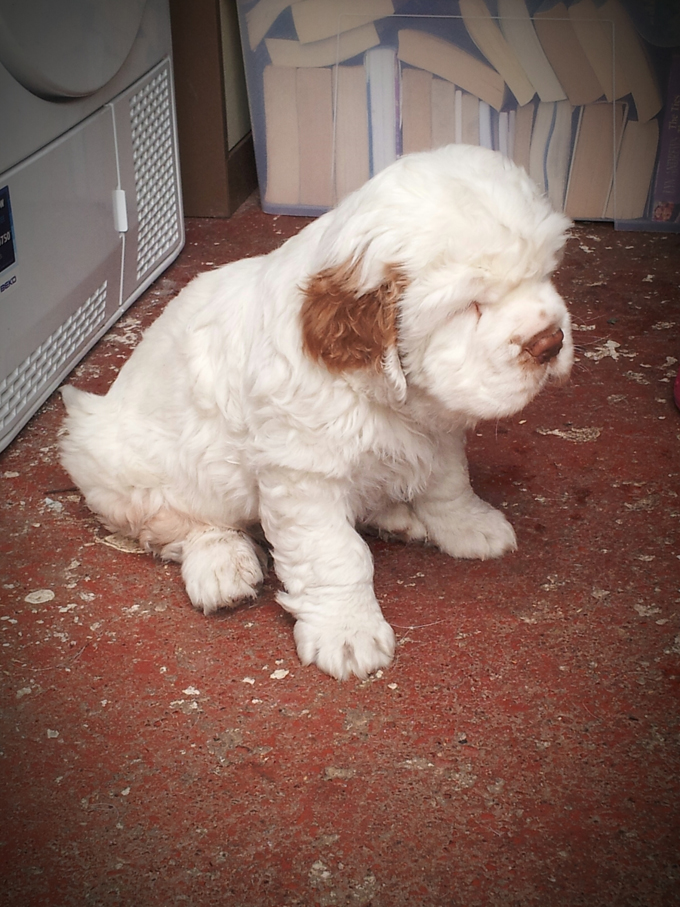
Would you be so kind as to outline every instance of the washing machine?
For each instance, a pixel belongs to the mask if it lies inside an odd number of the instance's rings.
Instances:
[[[0,450],[6,446],[91,346],[180,252],[184,238],[173,85],[169,7],[166,0],[0,0]]]

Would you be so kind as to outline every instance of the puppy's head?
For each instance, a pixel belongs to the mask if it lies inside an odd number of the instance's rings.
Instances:
[[[548,380],[564,380],[570,371],[572,351],[568,312],[549,280],[560,256],[569,222],[552,209],[523,171],[492,151],[462,145],[401,158],[328,214],[316,254],[320,263],[304,285],[301,321],[304,348],[308,356],[334,373],[363,370],[382,374],[403,402],[410,387],[425,392],[448,410],[470,420],[508,415],[524,407]]]

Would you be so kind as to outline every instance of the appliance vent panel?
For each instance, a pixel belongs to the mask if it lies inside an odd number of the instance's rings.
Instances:
[[[105,322],[106,312],[107,280],[99,289],[82,305],[23,362],[0,383],[0,430],[6,426],[30,405],[31,401],[55,379],[77,350]]]
[[[169,71],[166,67],[130,98],[130,105],[136,197],[138,216],[137,277],[138,281],[178,242],[180,234],[179,209],[175,163],[171,92]]]

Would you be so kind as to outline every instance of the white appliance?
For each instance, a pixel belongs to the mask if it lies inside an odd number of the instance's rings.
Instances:
[[[184,241],[171,59],[169,0],[0,0],[0,447],[2,451],[90,347],[178,254]]]

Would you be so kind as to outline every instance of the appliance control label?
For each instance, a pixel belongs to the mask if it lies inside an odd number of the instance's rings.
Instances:
[[[0,187],[0,273],[14,264],[16,260],[14,234],[12,221],[9,191],[9,186]]]

